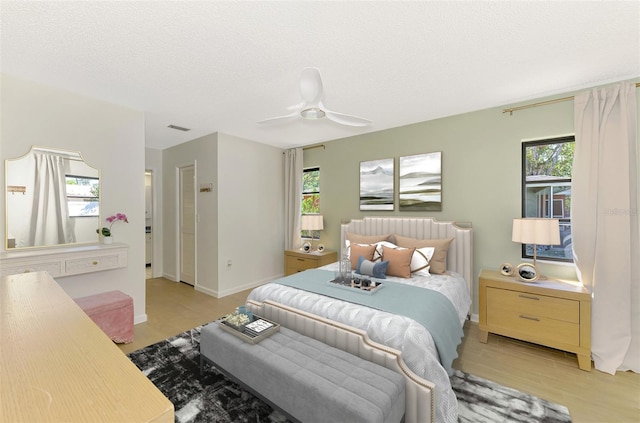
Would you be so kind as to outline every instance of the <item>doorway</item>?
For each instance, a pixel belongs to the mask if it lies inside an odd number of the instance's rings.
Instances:
[[[153,222],[153,170],[146,170],[145,173],[145,265],[146,279],[149,279],[153,277],[152,263],[153,255],[153,236],[152,232]]]
[[[190,165],[179,168],[179,258],[180,262],[179,267],[179,280],[188,284],[194,286],[196,281],[195,271],[196,261],[196,206],[195,183],[195,165]]]

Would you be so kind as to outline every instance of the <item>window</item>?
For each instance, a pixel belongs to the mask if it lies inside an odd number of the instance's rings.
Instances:
[[[315,214],[320,213],[320,171],[319,167],[304,169],[303,172],[303,178],[302,205],[301,210],[302,214]],[[309,233],[310,231],[303,230],[301,233],[302,238],[310,238],[319,239],[320,236],[319,231],[313,231],[313,233]]]
[[[522,143],[522,217],[553,218],[559,219],[560,227],[560,245],[554,246],[537,245],[537,259],[572,262],[571,211],[571,181],[573,157],[575,145],[573,136],[564,137]],[[527,244],[522,246],[522,258],[533,258],[533,245]]]
[[[69,217],[99,216],[99,178],[73,175],[65,175],[66,183],[66,191],[69,213]]]

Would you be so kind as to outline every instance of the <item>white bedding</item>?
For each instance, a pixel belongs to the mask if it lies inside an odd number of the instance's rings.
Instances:
[[[250,293],[248,299],[261,302],[268,299],[364,330],[372,340],[399,350],[409,368],[418,375],[436,384],[436,421],[456,423],[458,418],[456,397],[451,387],[449,377],[440,363],[433,339],[430,334],[423,326],[411,319],[313,293],[281,285],[276,281],[257,288]],[[410,279],[387,277],[387,280],[418,286],[438,291],[447,297],[455,307],[462,327],[471,303],[468,291],[468,285],[460,275],[452,272],[448,275],[417,276]],[[321,268],[335,272],[338,268],[338,263],[333,263]]]

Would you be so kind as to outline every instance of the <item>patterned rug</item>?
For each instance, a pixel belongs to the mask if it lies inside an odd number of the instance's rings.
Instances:
[[[176,422],[235,422],[286,422],[286,417],[228,379],[208,364],[200,376],[200,356],[199,352],[200,326],[127,355],[134,363],[153,382],[174,405]],[[571,419],[567,408],[457,370],[451,379],[453,388],[459,401],[459,423],[525,422],[530,423],[570,423]]]

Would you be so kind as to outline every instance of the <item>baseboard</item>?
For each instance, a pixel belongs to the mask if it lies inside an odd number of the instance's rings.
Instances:
[[[479,315],[477,314],[471,314],[471,316],[470,320],[473,322],[478,323],[479,321]]]
[[[176,276],[172,274],[170,274],[163,272],[162,275],[162,277],[172,281],[177,281]]]
[[[147,321],[147,317],[146,313],[142,313],[144,314],[134,316],[134,325],[145,322]]]
[[[217,298],[225,297],[236,293],[255,288],[264,284],[283,277],[285,275],[281,274],[260,280],[234,287],[221,291],[214,290],[209,288],[198,286],[193,287],[195,290]]]

